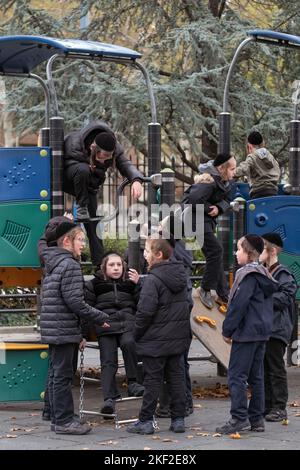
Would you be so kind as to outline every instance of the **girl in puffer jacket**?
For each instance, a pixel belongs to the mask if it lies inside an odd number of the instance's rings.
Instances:
[[[88,304],[100,309],[110,316],[108,322],[110,326],[109,330],[97,325],[95,329],[100,351],[101,371],[101,378],[104,402],[101,412],[105,414],[112,414],[115,410],[115,399],[120,397],[115,378],[118,367],[118,346],[122,351],[128,384],[128,396],[142,396],[145,388],[137,382],[137,362],[136,347],[132,332],[135,320],[135,316],[139,290],[136,285],[139,279],[139,274],[133,269],[126,273],[126,264],[120,255],[116,253],[109,253],[103,259],[100,270],[96,273],[94,278],[86,284],[86,297]]]

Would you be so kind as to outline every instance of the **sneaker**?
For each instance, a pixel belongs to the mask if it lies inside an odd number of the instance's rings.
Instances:
[[[145,434],[147,435],[154,434],[154,432],[153,421],[147,420],[149,421],[142,422],[138,420],[137,422],[132,425],[127,427],[127,432],[131,433],[140,434]]]
[[[170,418],[171,416],[170,409],[168,408],[158,407],[155,412],[155,416],[161,418]]]
[[[241,421],[236,419],[232,419],[228,421],[225,425],[216,428],[216,432],[222,434],[232,434],[236,432],[249,431],[251,428],[250,424],[248,420],[245,420]]]
[[[211,295],[211,292],[209,291],[204,290],[201,286],[198,290],[201,302],[207,307],[207,308],[212,309],[214,305],[213,303],[213,299]]]
[[[128,397],[139,397],[143,396],[145,388],[140,384],[136,382],[135,382],[128,384]]]
[[[76,213],[76,217],[78,221],[83,220],[88,220],[90,219],[90,215],[87,207],[85,206],[77,206]]]
[[[80,416],[76,414],[74,414],[73,419],[75,421],[76,421],[81,424],[85,424],[87,423],[83,420],[84,419],[80,420]],[[55,423],[51,423],[51,428],[50,426],[51,431],[55,431]]]
[[[112,399],[106,399],[102,408],[101,409],[101,413],[106,414],[114,414],[115,412],[115,401]]]
[[[185,431],[185,427],[184,418],[178,417],[177,418],[173,418],[171,421],[171,424],[169,430],[175,433],[184,433]]]
[[[269,422],[276,422],[281,421],[287,419],[287,412],[286,410],[278,409],[272,409],[269,413],[265,415],[265,420]]]
[[[254,422],[251,422],[251,431],[256,432],[264,432],[265,430],[265,428],[264,419],[262,418]]]
[[[79,435],[83,435],[88,433],[91,431],[91,427],[87,424],[82,424],[77,421],[73,420],[72,421],[64,425],[55,425],[55,433],[58,434],[66,434]]]

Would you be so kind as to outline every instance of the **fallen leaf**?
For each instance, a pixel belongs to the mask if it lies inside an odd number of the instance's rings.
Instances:
[[[161,441],[164,442],[175,442],[170,438],[165,438]]]
[[[300,417],[300,412],[299,414],[298,412],[293,415],[296,417]]]
[[[289,420],[287,419],[283,419],[281,424],[287,426],[289,424]]]
[[[192,439],[195,437],[193,435],[189,435],[185,437],[188,439]]]
[[[195,403],[194,408],[202,408],[202,405],[200,404],[196,404]]]
[[[160,440],[161,439],[160,436],[152,436],[152,439],[155,440]]]
[[[202,431],[202,427],[190,427],[190,430],[195,431]]]
[[[237,432],[232,434],[231,434],[228,436],[232,439],[241,439],[241,437],[239,433]]]
[[[223,436],[219,433],[215,433],[211,436],[214,437],[220,437]]]
[[[300,407],[300,404],[296,401],[294,401],[290,403],[287,405],[290,407]]]
[[[16,418],[17,417],[13,416],[8,419],[12,420],[15,420]]]
[[[6,438],[16,438],[19,436],[15,435],[12,435],[8,434],[7,433]]]
[[[22,431],[25,429],[18,427],[14,427],[10,429],[10,432]]]
[[[117,445],[118,443],[118,441],[114,441],[111,440],[102,442],[98,443],[101,445]]]
[[[149,447],[144,447],[143,451],[144,450],[151,450],[151,448]]]
[[[27,416],[33,417],[36,416],[40,416],[40,413],[31,413]]]
[[[91,450],[87,447],[85,447],[80,450]]]
[[[210,433],[204,432],[200,432],[195,434],[198,436],[205,437],[210,436]]]

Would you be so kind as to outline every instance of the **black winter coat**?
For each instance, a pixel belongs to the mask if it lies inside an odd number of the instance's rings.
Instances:
[[[108,322],[110,325],[110,329],[95,325],[95,331],[97,336],[112,334],[121,334],[125,332],[132,331],[133,329],[138,298],[138,288],[131,280],[115,280],[109,279],[105,280],[102,273],[99,272],[95,274],[95,278],[87,283],[86,284],[86,299],[89,304],[104,312],[109,316]]]
[[[78,261],[75,260],[71,252],[59,247],[44,248],[42,255],[45,262],[46,271],[43,283],[41,303],[42,304],[41,315],[41,334],[42,342],[58,345],[72,343],[79,343],[82,338],[80,323],[80,319],[89,320],[100,325],[109,317],[106,314],[93,308],[86,303],[84,299],[84,284],[82,272]]]
[[[288,344],[290,343],[292,335],[295,319],[295,297],[297,290],[297,284],[294,277],[288,269],[284,265],[279,265],[272,273],[272,275],[279,285],[278,290],[273,296],[273,308],[274,312],[273,319],[273,324],[271,336],[273,338],[279,339]]]
[[[203,177],[203,182],[196,183],[190,186],[185,192],[181,204],[188,204],[192,205],[193,215],[195,212],[197,204],[204,204],[204,232],[209,232],[214,230],[217,222],[217,217],[212,217],[207,214],[211,211],[211,206],[214,205],[218,207],[220,216],[229,209],[231,200],[230,195],[232,184],[227,181],[223,181],[218,171],[212,166],[207,166],[207,178]],[[193,219],[193,231],[197,230],[195,217]]]
[[[273,294],[278,290],[278,284],[273,280],[262,274],[254,272],[250,272],[243,278],[235,292],[232,299],[229,303],[226,317],[223,323],[223,336],[232,339],[237,342],[246,342],[267,341],[271,335],[273,320]]]
[[[65,145],[64,160],[65,166],[69,166],[79,162],[90,164],[90,146],[96,135],[102,132],[112,132],[111,129],[103,122],[98,120],[92,122],[82,130],[74,131],[68,134],[65,138]],[[107,160],[103,163],[97,162],[96,167],[91,173],[91,181],[92,189],[97,189],[105,181],[107,169],[113,166],[114,162],[121,175],[127,178],[131,182],[138,180],[142,181],[143,176],[130,161],[125,156],[123,147],[117,142],[116,148],[113,155],[113,158]]]
[[[169,261],[154,265],[150,270],[148,275],[144,281],[140,295],[136,316],[134,335],[137,345],[137,354],[141,356],[160,357],[181,354],[186,351],[189,346],[191,334],[190,329],[190,313],[187,291],[187,276],[183,263],[178,261]]]

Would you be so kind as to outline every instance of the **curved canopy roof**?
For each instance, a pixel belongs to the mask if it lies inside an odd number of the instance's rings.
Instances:
[[[140,53],[124,47],[111,44],[73,39],[58,39],[40,36],[19,36],[10,36],[0,37],[0,73],[30,73],[35,67],[55,54],[65,55],[66,54],[72,56],[77,54],[86,55],[87,58],[100,57],[108,59],[135,60],[141,57]]]
[[[257,29],[253,30],[247,32],[247,35],[254,37],[257,41],[267,42],[276,45],[284,45],[290,47],[300,47],[300,37],[298,36],[288,34],[274,31]]]

